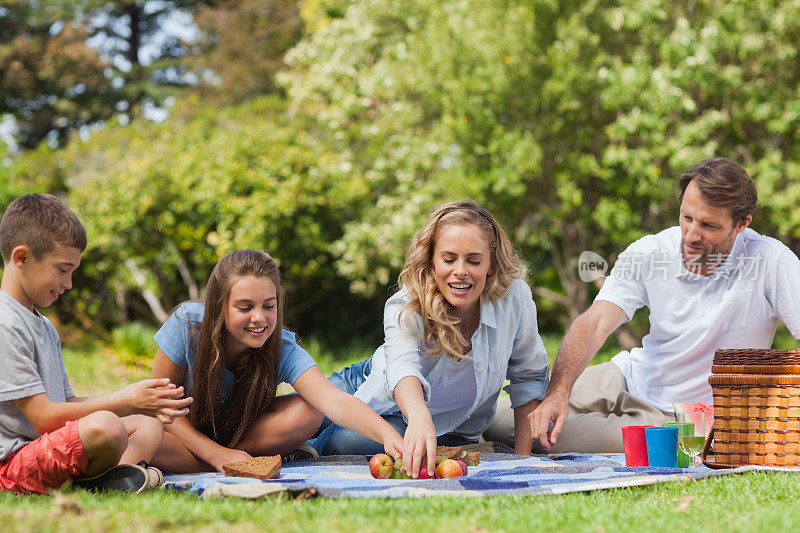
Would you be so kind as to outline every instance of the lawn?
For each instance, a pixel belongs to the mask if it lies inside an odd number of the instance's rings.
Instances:
[[[790,531],[800,528],[800,516],[795,507],[800,498],[800,477],[783,473],[752,473],[691,482],[677,482],[652,486],[553,496],[464,499],[452,498],[383,500],[379,499],[351,500],[315,499],[298,502],[287,496],[253,501],[231,499],[203,501],[192,495],[156,491],[139,495],[99,495],[67,490],[54,496],[22,496],[0,493],[0,517],[4,517],[1,531],[73,531],[77,532],[110,531],[223,531],[235,527],[237,531],[354,531],[373,532],[396,531],[455,531],[464,532],[542,530],[549,532],[676,531]],[[75,390],[80,394],[101,393],[149,375],[147,354],[132,354],[123,342],[113,346],[65,350],[65,362]],[[371,353],[372,347],[353,344],[329,351],[312,339],[305,344],[327,374]],[[554,336],[544,336],[549,355],[553,358],[560,339]],[[608,345],[595,361],[607,360],[617,349]]]
[[[336,532],[434,531],[441,532],[528,531],[536,529],[549,532],[678,531],[792,531],[800,527],[796,503],[800,497],[800,487],[794,474],[752,473],[694,482],[677,482],[639,488],[620,489],[555,496],[461,499],[457,498],[336,500],[320,498],[297,502],[288,497],[252,501],[231,499],[203,501],[191,495],[159,492],[127,496],[75,492],[54,496],[17,496],[0,493],[0,515],[4,518],[3,531],[49,531],[102,532],[169,531],[258,531],[324,531]]]

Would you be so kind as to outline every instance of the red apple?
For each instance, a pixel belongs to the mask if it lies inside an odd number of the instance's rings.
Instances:
[[[427,465],[422,465],[419,470],[418,479],[432,479],[435,477],[429,473],[428,470]]]
[[[435,478],[445,478],[458,477],[463,476],[463,471],[461,466],[454,460],[450,459],[446,459],[436,468],[435,473]]]
[[[369,470],[373,478],[380,479],[385,479],[390,477],[394,470],[392,459],[387,454],[379,453],[372,457],[369,462]]]
[[[456,460],[457,463],[461,466],[463,473],[463,474],[465,477],[468,473],[468,469],[466,464],[461,460]]]

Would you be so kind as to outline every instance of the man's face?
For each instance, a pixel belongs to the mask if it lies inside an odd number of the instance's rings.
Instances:
[[[697,186],[693,180],[686,188],[680,208],[680,223],[682,234],[682,256],[687,269],[707,276],[713,273],[714,269],[719,266],[732,249],[736,236],[746,228],[752,219],[750,215],[741,221],[734,221],[728,208],[710,206],[703,198]]]

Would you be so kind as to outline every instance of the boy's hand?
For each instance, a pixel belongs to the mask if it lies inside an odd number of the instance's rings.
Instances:
[[[160,378],[156,379],[147,379],[129,385],[120,390],[121,400],[131,410],[131,414],[142,414],[154,417],[164,424],[169,424],[178,416],[184,416],[189,413],[188,407],[192,402],[192,397],[182,398],[184,391],[182,386],[178,387],[167,378]]]

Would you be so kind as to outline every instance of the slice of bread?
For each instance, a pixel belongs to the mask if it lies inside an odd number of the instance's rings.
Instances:
[[[465,453],[464,457],[460,458],[466,465],[471,466],[475,466],[479,464],[481,456],[481,452],[463,452]]]
[[[444,446],[437,446],[436,456],[438,457],[443,455],[450,459],[462,460],[467,466],[474,466],[480,463],[481,452],[466,452],[463,447],[459,446],[452,447]]]
[[[228,476],[249,477],[259,479],[273,479],[279,477],[282,464],[281,455],[267,456],[254,457],[248,460],[230,463],[223,465],[223,471]]]
[[[437,446],[436,451],[436,457],[444,456],[450,459],[460,459],[463,454],[465,453],[463,447],[459,446]]]

